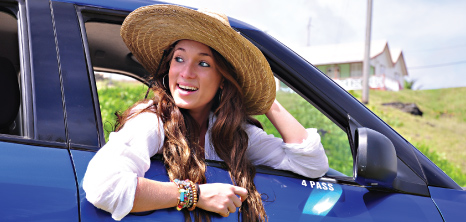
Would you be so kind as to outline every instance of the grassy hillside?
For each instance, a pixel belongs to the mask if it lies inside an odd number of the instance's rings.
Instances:
[[[434,162],[442,168],[451,177],[462,186],[466,186],[466,135],[466,99],[463,98],[466,93],[466,88],[449,88],[447,89],[425,90],[415,90],[417,91],[406,90],[398,92],[378,91],[370,91],[368,107],[378,115],[404,137],[429,157]],[[422,117],[410,115],[395,108],[381,105],[390,102],[415,103],[423,113]],[[355,91],[351,93],[357,98],[361,98],[361,91]]]

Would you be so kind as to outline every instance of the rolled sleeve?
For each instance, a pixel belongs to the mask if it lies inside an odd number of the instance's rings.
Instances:
[[[161,120],[154,113],[144,112],[127,121],[121,130],[110,134],[109,142],[105,146],[100,149],[89,163],[83,182],[83,189],[85,190],[87,200],[97,207],[111,213],[113,219],[120,220],[132,210],[137,184],[137,177],[143,177],[150,166],[150,157],[157,153],[161,149],[164,137]]]
[[[248,155],[253,164],[258,165],[265,165],[277,169],[288,170],[307,177],[314,178],[323,176],[328,170],[328,160],[321,142],[321,138],[316,129],[306,129],[308,136],[302,143],[290,144],[284,143],[281,138],[277,138],[272,135],[268,135],[261,129],[254,126],[249,126],[245,129],[248,132],[250,145],[248,149]]]

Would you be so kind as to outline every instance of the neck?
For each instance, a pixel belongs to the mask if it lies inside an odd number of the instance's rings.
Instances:
[[[210,107],[212,106],[207,106],[200,110],[189,110],[188,112],[193,118],[196,121],[200,128],[201,132],[206,129],[207,129],[208,118],[210,114]]]
[[[194,119],[198,124],[201,130],[202,129],[207,128],[207,123],[209,115],[209,113],[197,113],[189,112],[189,113]]]

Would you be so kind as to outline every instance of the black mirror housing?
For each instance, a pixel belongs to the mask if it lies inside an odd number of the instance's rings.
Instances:
[[[358,184],[369,187],[389,189],[393,189],[393,183],[397,175],[397,158],[396,151],[393,144],[387,137],[380,133],[371,129],[365,128],[357,128],[355,135],[355,139],[354,144],[356,148],[356,159],[353,168],[355,180]]]

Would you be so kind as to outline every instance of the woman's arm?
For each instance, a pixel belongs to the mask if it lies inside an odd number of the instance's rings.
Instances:
[[[316,178],[325,174],[328,169],[328,160],[321,142],[321,138],[316,129],[306,129],[287,111],[276,101],[275,101],[266,115],[279,132],[283,139],[274,137],[273,135],[269,135],[264,131],[250,124],[246,128],[249,138],[249,145],[247,155],[254,165],[265,165],[277,169],[288,170],[307,177]]]
[[[306,129],[287,111],[276,99],[269,110],[265,114],[267,117],[278,131],[282,137],[285,143],[302,143],[308,136]]]
[[[174,207],[177,205],[179,194],[177,186],[172,182],[161,182],[139,177],[132,209],[131,212],[139,212],[169,208]],[[215,184],[203,184],[199,185],[201,195],[199,196],[197,207],[219,214],[225,217],[236,211],[236,208],[241,206],[242,201],[247,197],[247,190],[241,187],[234,186],[229,184],[213,183]]]
[[[138,180],[133,205],[131,212],[141,212],[160,209],[175,207],[177,204],[177,197],[179,197],[178,187],[172,182],[161,182],[139,177]]]

